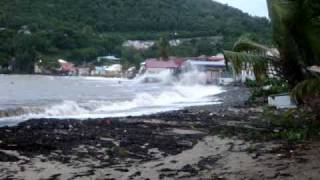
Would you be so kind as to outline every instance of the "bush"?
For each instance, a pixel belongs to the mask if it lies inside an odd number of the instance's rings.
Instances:
[[[309,139],[314,138],[319,138],[320,123],[316,121],[312,112],[304,108],[279,111],[269,107],[265,107],[262,116],[263,119],[266,120],[272,130],[272,137],[276,139],[280,139],[290,141],[300,141]]]
[[[288,84],[287,82],[274,78],[270,78],[268,79],[267,79],[261,83],[257,83],[257,81],[247,79],[245,83],[246,86],[252,89],[252,94],[250,99],[253,103],[254,102],[259,98],[264,100],[265,101],[266,101],[268,96],[275,94],[277,94],[287,92],[289,91]]]

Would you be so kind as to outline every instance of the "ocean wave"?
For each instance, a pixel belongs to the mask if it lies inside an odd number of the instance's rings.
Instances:
[[[191,106],[199,106],[219,103],[219,100],[212,97],[224,91],[220,86],[206,85],[206,74],[195,71],[184,73],[177,77],[170,71],[164,71],[157,74],[146,74],[133,80],[127,80],[90,77],[72,77],[73,83],[68,84],[66,90],[70,90],[69,95],[75,88],[80,88],[79,83],[82,84],[81,88],[88,88],[88,90],[93,90],[92,87],[101,94],[95,96],[91,93],[89,98],[81,99],[82,95],[76,98],[69,96],[65,99],[62,95],[59,101],[58,94],[53,96],[42,104],[37,106],[25,105],[17,108],[5,109],[0,111],[0,124],[11,124],[7,122],[19,122],[30,119],[47,118],[55,118],[60,119],[69,118],[76,119],[99,118],[113,117],[136,116],[144,115],[180,109]],[[143,84],[146,78],[157,79],[158,83],[148,84]],[[53,79],[55,86],[67,86],[61,82],[61,78]],[[100,93],[102,88],[106,88],[106,91],[113,90],[105,94]],[[85,95],[86,91],[79,91]],[[128,88],[124,92],[122,88]],[[56,93],[65,93],[57,91]]]
[[[15,111],[11,110],[11,114],[5,117],[0,118],[0,120],[7,120],[11,118],[16,119],[25,119],[23,120],[34,118],[75,118],[79,119],[92,118],[113,117],[132,116],[136,116],[155,113],[172,110],[177,110],[186,107],[219,103],[208,97],[224,92],[222,88],[217,86],[203,86],[199,85],[193,86],[189,86],[175,85],[170,90],[164,91],[158,94],[146,93],[137,93],[135,97],[132,100],[118,101],[94,100],[82,102],[72,101],[68,100],[48,106],[42,107],[34,107],[36,108],[29,107],[22,110],[20,108]]]

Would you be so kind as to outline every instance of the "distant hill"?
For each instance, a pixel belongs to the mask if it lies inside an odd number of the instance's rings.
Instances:
[[[0,37],[1,43],[6,42],[16,42],[11,45],[0,44],[0,63],[5,61],[10,56],[16,56],[22,45],[15,44],[20,41],[29,45],[27,41],[31,41],[32,46],[40,55],[54,57],[59,52],[60,56],[66,56],[72,59],[80,59],[87,60],[88,58],[97,54],[115,51],[115,46],[118,46],[125,39],[157,39],[161,33],[178,38],[182,38],[200,36],[223,36],[225,43],[224,47],[228,48],[237,37],[244,33],[254,33],[261,37],[270,37],[270,24],[266,18],[252,17],[234,8],[209,0],[1,0],[0,5]],[[28,34],[32,37],[21,37]],[[71,50],[73,55],[70,54]]]
[[[127,0],[1,0],[0,13],[1,13],[0,20],[1,24],[10,27],[19,28],[24,25],[30,25],[35,28],[54,29],[61,26],[77,29],[82,29],[85,27],[90,27],[95,31],[100,33],[105,32],[119,32],[152,31],[156,32],[165,31],[203,31],[212,34],[220,33],[224,34],[251,31],[249,32],[267,33],[269,24],[265,18],[254,18],[234,8],[209,0]]]

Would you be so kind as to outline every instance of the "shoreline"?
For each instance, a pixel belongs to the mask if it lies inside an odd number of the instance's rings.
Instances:
[[[109,117],[108,116],[104,117],[80,118],[47,118],[43,117],[35,118],[24,119],[22,120],[17,117],[14,116],[13,118],[8,115],[11,114],[23,114],[24,110],[21,108],[16,108],[1,110],[0,108],[0,118],[4,118],[0,121],[0,128],[3,127],[10,126],[10,127],[18,125],[20,123],[34,119],[61,119],[59,120],[69,119],[82,121],[87,120],[96,120],[108,118],[115,119],[119,118],[136,117],[145,117],[156,114],[164,114],[172,112],[182,111],[186,109],[190,110],[193,109],[200,109],[208,107],[208,108],[220,106],[225,106],[233,104],[236,104],[236,102],[244,102],[246,98],[250,97],[248,92],[247,92],[246,88],[234,86],[220,86],[223,90],[223,92],[219,94],[215,95],[209,96],[212,100],[211,102],[206,102],[209,104],[207,105],[195,105],[183,107],[176,108],[172,108],[172,110],[165,110],[151,113],[135,115],[128,115]],[[236,97],[236,93],[234,91],[236,90],[241,90],[246,95],[242,97]],[[8,118],[7,121],[5,118]]]
[[[183,110],[136,117],[90,119],[82,121],[67,119],[63,120],[47,119],[29,120],[12,127],[0,127],[0,179],[301,179],[316,178],[320,176],[320,164],[311,160],[320,157],[319,152],[320,144],[315,142],[292,145],[282,141],[264,140],[270,129],[267,124],[260,119],[262,108],[246,105],[246,101],[250,95],[247,89],[239,87],[229,87],[228,91],[216,96],[222,98],[224,104],[187,108]]]

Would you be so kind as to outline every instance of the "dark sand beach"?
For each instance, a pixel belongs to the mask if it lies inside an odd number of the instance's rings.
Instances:
[[[305,142],[292,144],[283,141],[266,138],[273,128],[261,118],[262,108],[245,103],[250,95],[247,89],[239,87],[230,87],[228,91],[217,96],[222,100],[223,104],[188,108],[183,110],[145,116],[118,118],[90,119],[81,121],[69,119],[60,120],[50,119],[39,119],[29,120],[12,127],[0,127],[0,179],[25,179],[29,180],[40,179],[149,179],[254,179],[318,179],[320,175],[319,154],[320,144],[315,142]]]

